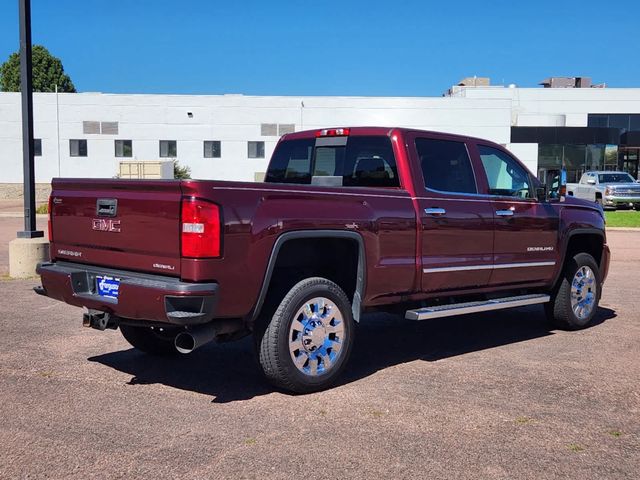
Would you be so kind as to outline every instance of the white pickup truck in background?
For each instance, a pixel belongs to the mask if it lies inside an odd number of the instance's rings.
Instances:
[[[589,171],[584,173],[578,183],[567,183],[567,194],[574,197],[592,201],[597,203],[606,209],[615,209],[621,207],[633,207],[637,210],[640,210],[640,183],[636,182],[631,175],[625,172],[615,171]]]

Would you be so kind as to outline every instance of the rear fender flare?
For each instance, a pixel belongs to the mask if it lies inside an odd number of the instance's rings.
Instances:
[[[366,267],[365,250],[363,238],[358,233],[338,230],[310,230],[308,231],[298,231],[286,232],[280,235],[276,240],[273,246],[257,301],[249,316],[249,323],[253,324],[259,315],[265,300],[269,287],[280,249],[288,241],[296,239],[315,238],[336,238],[354,240],[358,246],[358,260],[356,286],[352,301],[352,310],[354,321],[359,322],[362,310],[362,299],[364,298],[366,283]]]

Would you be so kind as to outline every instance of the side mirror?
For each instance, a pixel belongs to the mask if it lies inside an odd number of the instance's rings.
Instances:
[[[560,169],[559,190],[559,194],[560,198],[566,197],[567,193],[567,173],[565,168]]]
[[[588,178],[587,180],[587,184],[591,185],[595,185],[596,183],[595,179],[591,178]]]

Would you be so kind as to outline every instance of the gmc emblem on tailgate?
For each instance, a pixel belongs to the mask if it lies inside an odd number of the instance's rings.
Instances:
[[[103,219],[92,219],[92,228],[93,230],[117,233],[121,232],[121,226],[120,228],[121,220]]]

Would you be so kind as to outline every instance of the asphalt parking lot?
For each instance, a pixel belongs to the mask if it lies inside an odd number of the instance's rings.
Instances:
[[[549,330],[540,307],[413,323],[387,316],[367,317],[358,332],[354,354],[342,383],[330,391],[298,397],[274,391],[259,375],[248,338],[236,343],[207,346],[189,356],[167,359],[152,358],[131,349],[117,331],[99,332],[81,327],[81,310],[35,295],[31,290],[38,280],[0,280],[0,478],[320,478],[445,478],[450,479],[639,478],[640,468],[640,310],[637,305],[640,281],[640,232],[616,231],[608,233],[613,260],[595,326],[577,333]],[[0,273],[7,273],[7,242],[21,225],[18,219],[0,218]]]

